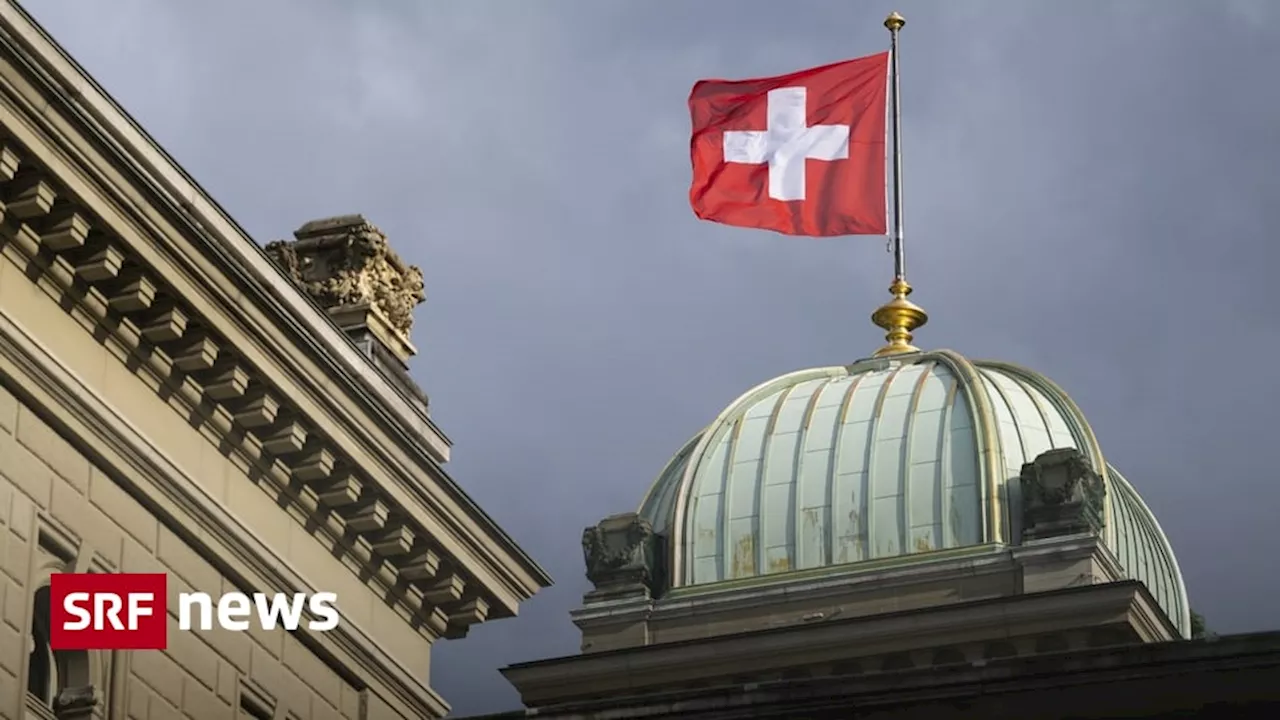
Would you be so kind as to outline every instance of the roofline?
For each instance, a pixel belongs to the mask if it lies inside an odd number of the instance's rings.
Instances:
[[[1065,596],[1098,594],[1099,589],[1116,593],[1131,592],[1158,608],[1158,604],[1146,586],[1138,580],[1125,579],[1101,584],[1068,586],[1031,593],[980,598],[942,606],[928,606],[863,615],[841,616],[822,622],[822,627],[830,628],[872,623],[898,618],[925,617],[935,614],[940,610],[952,611],[960,609],[1024,602],[1033,602]],[[619,658],[661,654],[679,648],[686,648],[763,636],[784,636],[805,627],[817,627],[792,624],[732,632],[712,636],[674,640],[652,644],[611,649],[514,663],[498,670],[507,678],[508,672],[570,664],[584,659]],[[1167,622],[1166,629],[1176,634],[1177,627],[1164,615],[1159,618]]]
[[[292,333],[294,342],[309,352],[342,388],[357,399],[409,453],[437,473],[442,487],[545,589],[554,581],[502,528],[469,497],[441,466],[448,460],[450,441],[428,416],[382,375],[316,304],[293,285],[242,227],[87,73],[20,4],[12,0],[0,3],[0,22],[12,28],[14,42],[23,45],[42,71],[33,79],[46,84],[49,94],[62,100],[69,111],[83,123],[81,130],[96,135],[104,152],[114,156],[131,179],[151,192],[157,202],[201,244],[209,257],[238,282],[247,295],[277,316]],[[51,54],[72,70],[71,74],[49,60]],[[148,163],[147,154],[159,161],[159,168]],[[437,440],[429,449],[421,442]]]
[[[673,710],[701,717],[725,717],[725,706],[768,710],[764,717],[783,717],[782,708],[794,708],[796,699],[767,694],[800,691],[799,699],[824,698],[846,710],[869,700],[873,711],[898,700],[930,702],[945,698],[970,698],[980,695],[998,696],[1018,683],[1030,682],[1047,689],[1084,684],[1104,684],[1136,670],[1171,675],[1185,675],[1188,667],[1231,672],[1240,667],[1273,667],[1280,656],[1280,632],[1269,631],[1222,636],[1209,640],[1191,640],[1109,646],[994,659],[981,664],[911,669],[865,676],[850,675],[767,681],[748,684],[728,683],[695,689],[682,689],[601,699],[569,701],[491,714],[468,716],[460,720],[496,720],[537,717],[564,719],[614,711],[618,717],[670,717]],[[765,693],[760,702],[740,701],[753,693]],[[693,704],[708,699],[715,703],[704,710]],[[878,678],[877,687],[865,688],[868,678]]]

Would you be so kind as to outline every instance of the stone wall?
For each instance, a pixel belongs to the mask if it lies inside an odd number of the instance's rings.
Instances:
[[[244,717],[291,717],[299,719],[362,718],[361,693],[302,644],[284,631],[214,632],[179,632],[175,621],[176,593],[193,590],[214,594],[238,589],[169,528],[55,432],[39,415],[5,388],[0,390],[0,576],[0,717],[16,720],[24,716],[33,597],[50,572],[67,569],[118,569],[125,572],[164,572],[169,574],[171,625],[168,650],[119,653],[128,667],[125,682],[116,681],[124,697],[111,697],[111,656],[77,658],[108,707],[115,708],[121,717],[145,720],[168,718],[228,718],[233,707],[243,704]]]

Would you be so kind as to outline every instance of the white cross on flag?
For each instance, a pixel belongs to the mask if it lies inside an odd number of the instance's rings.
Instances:
[[[887,232],[885,206],[885,146],[888,52],[777,77],[738,81],[704,80],[695,85],[689,99],[693,128],[692,145],[693,183],[689,194],[692,207],[699,218],[731,225],[768,229],[791,235],[824,236],[847,235],[883,235]]]

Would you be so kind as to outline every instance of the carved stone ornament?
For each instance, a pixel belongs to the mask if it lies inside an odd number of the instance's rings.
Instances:
[[[1105,486],[1102,477],[1094,470],[1086,457],[1078,449],[1067,448],[1046,451],[1022,467],[1021,476],[1023,523],[1023,538],[1027,540],[1082,533],[1100,533],[1104,523]]]
[[[266,253],[287,275],[325,310],[366,304],[377,309],[392,329],[408,340],[413,323],[413,309],[425,300],[424,276],[418,267],[405,264],[390,247],[387,237],[361,215],[350,215],[309,222],[295,233],[295,241],[273,241],[265,247]]]
[[[91,685],[65,688],[58,693],[53,702],[53,709],[58,718],[65,718],[90,717],[98,706],[100,701],[100,695],[95,687]]]
[[[655,536],[648,521],[633,513],[608,517],[595,526],[586,528],[583,533],[583,546],[587,577],[595,587],[597,595],[633,591],[653,591],[657,575],[656,568]]]

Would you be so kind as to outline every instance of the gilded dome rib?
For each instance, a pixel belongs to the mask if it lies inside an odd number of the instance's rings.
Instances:
[[[947,471],[957,459],[953,457],[953,439],[955,423],[955,415],[957,411],[967,416],[969,409],[961,393],[958,379],[953,374],[948,378],[944,401],[941,411],[942,426],[940,432],[939,465],[940,482],[944,485],[941,497],[942,541],[946,545],[959,545],[965,542],[963,535],[963,518],[960,514],[960,509],[954,501],[954,473]],[[984,536],[985,526],[980,517],[978,525],[973,529],[979,538]],[[976,485],[980,476],[975,466],[974,475]],[[976,457],[971,460],[976,462]]]
[[[1076,447],[1087,455],[1092,466],[1100,471],[1108,466],[1092,428],[1081,410],[1065,391],[1047,377],[1016,364],[994,361],[979,361],[983,367],[995,370],[1014,378],[1032,388],[1039,390],[1045,399],[1055,406],[1061,419],[1070,419],[1065,423],[1076,441]],[[1110,504],[1105,504],[1105,517],[1107,542],[1115,542]],[[1107,484],[1107,491],[1111,492],[1107,473],[1102,473]]]
[[[695,448],[703,437],[705,431],[695,434],[667,464],[658,478],[646,493],[637,513],[649,519],[656,533],[666,533],[673,523],[675,496],[679,486],[679,480],[683,475],[686,466]]]
[[[780,520],[784,524],[783,535],[788,534],[793,500],[792,491],[795,485],[794,450],[787,462],[790,481],[786,490],[770,492],[770,488],[779,487],[772,483],[771,463],[782,448],[776,447],[779,443],[778,427],[779,417],[785,405],[792,395],[814,381],[807,381],[782,390],[778,395],[764,429],[759,461],[756,467],[754,502],[752,517],[755,526],[748,536],[753,538],[753,567],[769,572],[778,572],[792,569],[790,545],[782,545],[782,556],[769,553],[779,546],[772,543],[777,533],[776,523]],[[775,503],[785,507],[774,507]]]
[[[923,477],[924,470],[918,470],[921,463],[913,453],[920,416],[919,411],[923,389],[930,378],[935,362],[929,361],[916,365],[920,372],[914,383],[907,408],[902,447],[902,488],[901,509],[903,538],[901,548],[910,545],[918,552],[927,552],[940,547],[940,502],[941,486],[936,473],[936,456],[930,469],[934,472],[934,477],[920,488],[916,488],[916,479],[918,471]],[[914,512],[917,494],[927,494],[932,513],[928,516],[931,521],[927,527],[917,525],[918,515]]]
[[[991,400],[995,415],[998,432],[1002,442],[1004,475],[1000,480],[1001,492],[999,496],[1003,505],[1010,509],[1002,518],[1007,529],[1007,537],[1017,538],[1021,531],[1021,524],[1014,509],[1020,507],[1021,498],[1019,473],[1023,464],[1028,461],[1018,419],[1008,398],[998,384],[991,378],[988,370],[979,366],[978,370],[983,386]],[[1005,432],[1006,426],[1012,431],[1011,435]]]
[[[900,366],[885,375],[880,385],[871,420],[868,424],[867,459],[864,471],[864,490],[868,508],[863,521],[867,529],[868,540],[864,551],[869,559],[898,553],[899,546],[896,534],[882,531],[880,525],[892,520],[896,525],[900,522],[894,513],[881,513],[881,485],[901,485],[901,468],[895,468],[896,472],[877,472],[881,467],[880,451],[881,441],[881,432],[885,427],[883,412],[888,393],[895,379],[905,366]],[[892,544],[886,545],[882,538]]]
[[[1040,426],[1044,428],[1047,438],[1048,448],[1055,448],[1066,447],[1069,445],[1061,445],[1056,437],[1055,429],[1048,413],[1044,405],[1047,401],[1040,392],[1030,385],[1019,383],[1023,391],[1033,407],[1040,422]],[[1074,442],[1074,438],[1063,438],[1063,440],[1072,440],[1070,447],[1078,447]]]
[[[982,526],[980,536],[987,542],[1006,542],[1007,530],[1001,520],[1004,514],[1003,505],[1000,501],[1000,488],[1002,484],[1000,470],[1003,466],[1003,453],[1001,437],[995,425],[995,416],[989,396],[985,391],[981,391],[981,378],[975,365],[959,353],[947,350],[941,350],[931,353],[939,358],[955,376],[961,397],[967,403],[968,413],[957,421],[967,421],[973,425],[971,440],[975,446],[975,459],[980,500],[984,510],[980,515]]]
[[[862,559],[869,540],[862,520],[867,516],[865,491],[839,493],[840,478],[845,476],[840,470],[840,449],[843,445],[843,435],[849,426],[848,418],[855,394],[860,390],[868,374],[858,374],[853,377],[838,406],[837,414],[838,422],[833,423],[831,432],[826,475],[834,479],[826,483],[830,500],[827,506],[827,513],[830,518],[825,538],[827,563],[851,562]],[[837,513],[837,508],[847,504],[848,512]],[[847,518],[848,524],[842,523]]]

